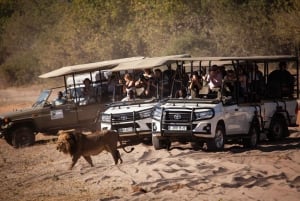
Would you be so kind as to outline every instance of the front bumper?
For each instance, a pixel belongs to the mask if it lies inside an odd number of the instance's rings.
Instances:
[[[121,136],[128,136],[126,137],[133,136],[147,136],[147,135],[151,136],[151,130],[152,132],[151,125],[151,119],[146,119],[148,120],[141,120],[130,122],[115,122],[111,124],[112,123],[101,123],[101,129],[108,130],[116,130],[119,134]]]
[[[205,139],[214,137],[212,131],[213,130],[215,129],[213,124],[212,123],[208,121],[192,122],[188,124],[179,124],[181,125],[175,124],[170,124],[166,125],[162,124],[158,121],[152,121],[152,136],[162,138],[197,138],[201,139],[201,138]]]

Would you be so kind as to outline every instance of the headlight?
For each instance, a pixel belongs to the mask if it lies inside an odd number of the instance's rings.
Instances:
[[[204,111],[195,111],[195,114],[196,120],[210,119],[211,118],[214,116],[214,112],[211,110],[206,110]]]
[[[111,120],[111,115],[110,114],[106,114],[102,113],[101,117],[101,121],[104,122],[110,122]]]
[[[161,108],[155,108],[154,112],[153,110],[152,118],[158,120],[162,119],[161,118],[162,110]]]
[[[151,117],[151,112],[153,111],[149,110],[143,110],[145,111],[140,111],[139,114],[140,118],[147,118]]]

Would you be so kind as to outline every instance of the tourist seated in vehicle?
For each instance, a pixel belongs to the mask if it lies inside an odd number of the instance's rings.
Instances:
[[[222,75],[223,80],[224,79],[227,73],[227,72],[224,65],[220,66],[219,65],[219,70]]]
[[[167,65],[167,70],[163,71],[163,75],[165,80],[167,80],[169,88],[171,88],[173,81],[175,77],[176,71],[172,69],[170,64]]]
[[[208,85],[211,93],[214,93],[219,91],[222,85],[222,81],[223,77],[222,73],[220,72],[217,65],[214,65],[210,67],[209,72],[205,78],[205,81],[208,82]]]
[[[235,91],[236,83],[237,79],[234,71],[232,70],[227,70],[226,75],[224,78],[223,87],[222,95],[227,96],[229,96],[234,97],[235,95]]]
[[[144,68],[144,73],[143,74],[146,79],[152,79],[154,76],[154,74],[151,69],[147,68],[145,70]]]
[[[175,94],[175,98],[183,99],[187,98],[187,91],[185,87],[180,88],[182,89],[177,90]]]
[[[108,94],[112,99],[114,101],[118,101],[122,99],[123,95],[123,84],[119,82],[120,80],[120,73],[118,72],[112,72],[111,76],[108,77],[108,86],[107,91],[108,89]]]
[[[244,66],[238,66],[238,73],[239,89],[239,97],[243,98],[244,100],[244,102],[247,98],[248,93],[246,92],[248,92],[247,87],[247,75],[243,67]]]
[[[57,95],[57,99],[55,99],[54,104],[55,106],[62,105],[66,103],[66,100],[63,96],[63,94],[60,90]]]
[[[254,65],[250,66],[248,74],[248,80],[249,92],[250,100],[255,101],[261,100],[259,99],[262,97],[265,91],[265,81],[263,75],[263,74],[259,69],[257,64],[252,64]]]
[[[108,83],[107,81],[108,86],[108,90],[107,88],[109,94],[113,94],[115,91],[115,89],[118,84],[118,77],[116,72],[112,72],[112,73],[108,78]]]
[[[83,82],[84,86],[82,90],[82,95],[84,99],[85,103],[85,104],[94,103],[96,102],[95,92],[93,87],[92,84],[91,80],[89,78],[85,78]]]
[[[137,89],[137,96],[141,97],[142,98],[149,98],[153,96],[155,92],[156,91],[151,90],[151,85],[153,81],[153,77],[151,73],[147,70],[143,72],[145,73],[140,75],[138,80],[135,82],[135,86]]]
[[[233,82],[237,80],[234,70],[230,70],[232,69],[228,70],[227,70],[225,78],[224,76],[224,81]]]
[[[200,77],[199,76],[197,71],[194,71],[191,76],[191,77],[188,88],[190,90],[191,98],[199,98],[200,96],[199,91],[201,90],[202,86],[202,82]]]
[[[268,96],[272,98],[291,97],[292,97],[293,93],[294,79],[290,72],[288,71],[287,70],[287,66],[286,62],[280,62],[279,65],[279,69],[273,71],[269,74],[268,79]]]
[[[160,69],[156,69],[155,68],[154,73],[153,79],[151,83],[151,87],[149,87],[154,89],[152,90],[156,90],[155,91],[160,97],[162,96],[164,97],[165,95],[161,93],[164,93],[164,90],[167,86],[163,84],[167,84],[168,83],[163,83],[162,71]]]
[[[263,74],[259,69],[257,64],[253,64],[253,68],[250,68],[248,75],[249,80],[248,83],[251,83],[253,81],[259,81],[263,79]]]
[[[163,71],[163,79],[165,84],[164,91],[164,95],[172,97],[176,92],[176,90],[181,89],[179,88],[181,87],[177,88],[177,80],[175,80],[176,75],[177,77],[177,73],[173,68],[172,70],[171,64],[168,64],[167,66],[167,70]]]
[[[136,93],[135,82],[132,75],[129,73],[127,73],[124,75],[124,79],[125,83],[122,83],[122,81],[119,82],[123,84],[123,93],[126,94],[126,97],[121,100],[124,101],[128,101],[132,99],[134,99]]]

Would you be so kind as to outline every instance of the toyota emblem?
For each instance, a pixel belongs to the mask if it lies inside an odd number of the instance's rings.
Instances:
[[[181,119],[181,115],[179,114],[175,114],[174,117],[175,120],[180,120]]]
[[[124,120],[122,121],[127,120],[127,116],[121,116],[121,120]]]

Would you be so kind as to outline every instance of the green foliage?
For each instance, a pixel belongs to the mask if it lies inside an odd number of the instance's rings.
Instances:
[[[296,1],[282,1],[284,2],[278,1],[274,6],[277,11],[275,14],[275,12],[271,15],[273,23],[275,24],[274,29],[274,36],[278,38],[279,40],[278,42],[281,48],[285,48],[289,49],[294,48],[300,50],[299,48],[300,42],[300,28],[299,24],[300,14],[300,2],[295,0]]]
[[[14,12],[16,5],[16,0],[0,0],[0,33],[1,35],[4,30],[3,31],[3,26],[7,20],[7,19],[11,17],[11,16]]]
[[[64,66],[139,55],[150,56],[158,56],[172,54],[188,53],[194,56],[236,56],[282,54],[294,54],[296,48],[300,42],[300,2],[295,0],[249,0],[245,1],[239,0],[153,0],[53,0],[46,1],[27,0],[0,0],[0,40],[0,65],[1,79],[5,78],[9,83],[19,85],[38,81],[37,75]]]
[[[38,61],[33,57],[32,56],[30,52],[19,55],[16,55],[12,57],[9,58],[5,64],[0,65],[0,71],[2,75],[5,79],[6,83],[10,83],[13,85],[23,85],[30,84],[35,82],[34,78],[38,76],[40,73],[36,67],[38,66]]]

